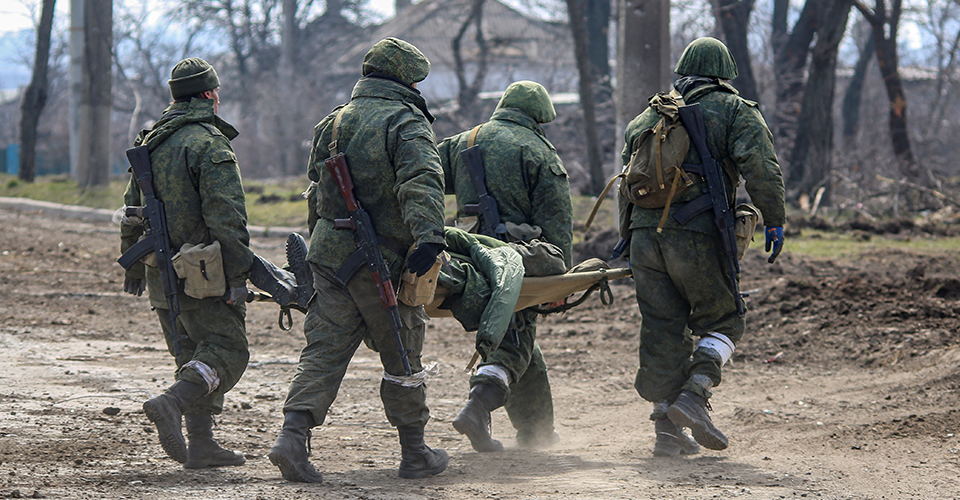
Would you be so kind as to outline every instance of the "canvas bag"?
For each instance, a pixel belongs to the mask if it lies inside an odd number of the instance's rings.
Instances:
[[[215,241],[211,244],[207,245],[202,244],[192,245],[188,243],[184,244],[172,260],[174,268],[179,278],[184,280],[184,291],[188,296],[198,299],[210,297],[222,297],[226,292],[226,283],[223,265],[221,249],[219,241]]]
[[[753,240],[753,236],[757,225],[761,219],[761,215],[758,209],[754,205],[747,203],[742,203],[737,206],[735,210],[735,234],[738,253],[737,255],[738,261],[742,260],[744,255],[750,244]]]
[[[677,90],[669,92],[660,92],[649,99],[649,105],[660,117],[652,128],[642,131],[631,146],[631,159],[620,174],[611,178],[598,198],[584,228],[589,228],[602,202],[616,180],[620,178],[619,193],[627,201],[643,208],[664,208],[658,231],[663,227],[672,202],[678,199],[695,181],[682,167],[690,147],[690,138],[679,117],[679,108],[685,105],[682,95]]]
[[[682,165],[687,156],[690,145],[690,139],[679,118],[679,108],[685,104],[679,92],[673,91],[669,93],[661,92],[652,97],[649,102],[651,108],[657,112],[659,119],[653,128],[643,131],[633,142],[631,160],[625,168],[619,189],[622,196],[632,203],[644,208],[658,208],[667,206],[678,198],[692,183],[690,176],[682,169]]]

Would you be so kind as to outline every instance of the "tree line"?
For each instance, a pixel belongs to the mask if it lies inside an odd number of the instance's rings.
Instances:
[[[745,98],[758,101],[774,134],[790,201],[799,206],[856,206],[876,214],[953,205],[951,191],[956,177],[958,56],[960,52],[960,0],[649,0],[670,12],[669,54],[675,62],[686,43],[699,36],[715,36],[725,42],[738,62],[739,76],[733,83]],[[18,110],[0,109],[4,115],[18,114],[21,149],[20,179],[33,181],[36,148],[63,147],[68,100],[47,97],[79,89],[79,146],[72,172],[80,186],[102,186],[139,129],[155,119],[170,100],[166,85],[170,67],[181,58],[199,54],[214,63],[221,75],[223,100],[242,134],[235,144],[245,172],[258,177],[300,175],[307,158],[309,132],[317,119],[348,98],[355,75],[330,74],[330,62],[360,42],[383,21],[365,0],[185,0],[169,4],[163,15],[106,0],[84,0],[83,76],[72,89],[65,66],[66,42],[54,27],[54,0],[42,0],[37,25],[32,81],[23,91]],[[511,6],[560,26],[569,40],[579,79],[579,105],[561,111],[561,118],[546,127],[571,172],[571,182],[584,194],[597,194],[606,177],[617,171],[622,130],[616,130],[616,109],[624,104],[617,64],[642,54],[628,49],[617,55],[615,39],[620,31],[646,29],[620,15],[636,3],[620,0],[512,0]],[[488,111],[480,98],[498,40],[491,38],[483,17],[494,0],[458,0],[461,4],[449,50],[456,72],[457,96],[452,103],[431,103],[439,109],[438,136],[484,120]],[[420,2],[397,0],[394,7],[400,15]]]

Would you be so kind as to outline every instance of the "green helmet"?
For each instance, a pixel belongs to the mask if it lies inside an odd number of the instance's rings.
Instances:
[[[194,57],[182,60],[175,65],[171,72],[171,77],[168,81],[172,97],[176,99],[215,89],[220,86],[219,78],[214,68],[203,59]]]
[[[397,78],[410,85],[425,79],[429,73],[430,63],[426,56],[416,47],[408,42],[392,37],[388,37],[376,43],[365,55],[362,66],[362,75],[366,76],[371,73],[380,73]]]
[[[700,76],[730,80],[735,79],[738,75],[736,63],[728,48],[718,39],[710,37],[703,37],[695,40],[688,45],[683,52],[678,62],[674,72],[683,76]]]
[[[538,123],[547,123],[553,121],[556,117],[556,112],[547,91],[541,84],[531,81],[517,81],[508,86],[498,104],[496,109],[505,108],[516,108],[527,114]]]

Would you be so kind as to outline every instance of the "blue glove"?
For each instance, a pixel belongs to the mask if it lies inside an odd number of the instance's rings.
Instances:
[[[768,259],[768,263],[773,263],[782,250],[784,238],[782,226],[765,227],[765,251],[770,252],[772,247],[772,253]]]

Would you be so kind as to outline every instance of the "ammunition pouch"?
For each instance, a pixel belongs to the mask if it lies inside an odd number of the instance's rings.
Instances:
[[[746,251],[753,240],[753,236],[757,225],[761,218],[761,215],[757,208],[751,204],[745,203],[737,206],[735,212],[735,231],[738,261],[743,259]]]
[[[200,244],[196,245],[184,244],[172,260],[173,267],[178,277],[184,280],[184,293],[189,296],[198,299],[223,296],[226,290],[226,282],[223,267],[221,248],[219,242],[216,241],[209,245]]]

